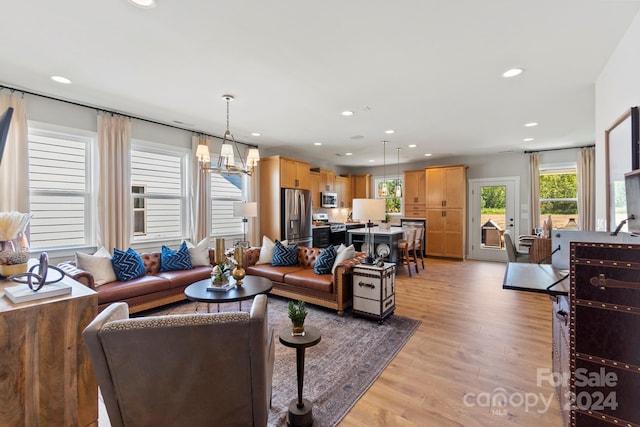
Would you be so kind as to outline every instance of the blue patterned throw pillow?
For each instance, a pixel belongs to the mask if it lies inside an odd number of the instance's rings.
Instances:
[[[130,248],[125,252],[116,248],[114,248],[112,259],[112,264],[117,277],[119,281],[125,281],[134,279],[146,275],[146,268],[140,255]]]
[[[317,274],[330,274],[337,255],[337,249],[333,246],[329,246],[322,251],[316,260],[314,266],[314,272]]]
[[[163,245],[161,251],[161,272],[180,270],[188,270],[193,269],[189,253],[189,250],[185,242],[183,241],[178,250],[175,251]]]
[[[272,266],[298,266],[298,244],[286,246],[276,240],[273,255]]]

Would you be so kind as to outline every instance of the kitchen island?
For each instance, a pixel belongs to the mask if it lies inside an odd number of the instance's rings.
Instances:
[[[370,232],[374,245],[374,250],[381,244],[385,244],[389,246],[389,255],[385,258],[385,262],[397,263],[398,257],[398,242],[404,238],[405,229],[401,227],[389,227],[387,230],[380,227],[373,227],[371,228],[360,228],[347,230],[348,240],[348,244],[353,244],[356,250],[359,251],[368,252],[365,244],[367,241],[369,232]]]

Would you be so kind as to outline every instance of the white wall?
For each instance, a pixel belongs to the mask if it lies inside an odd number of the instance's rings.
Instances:
[[[606,217],[606,189],[607,185],[605,173],[605,149],[604,132],[625,112],[631,107],[640,105],[640,57],[638,53],[640,45],[640,14],[638,14],[602,71],[596,82],[595,93],[595,110],[596,122],[595,126],[596,148],[596,224],[603,224]]]

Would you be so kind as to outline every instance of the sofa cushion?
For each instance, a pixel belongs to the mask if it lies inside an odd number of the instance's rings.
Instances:
[[[272,263],[275,245],[275,243],[265,236],[263,236],[262,246],[261,246],[259,259],[255,264],[270,264]],[[285,240],[281,242],[283,245],[287,245],[289,241]]]
[[[354,258],[356,255],[355,249],[353,245],[345,246],[342,243],[337,250],[337,255],[332,268],[331,272],[334,273],[337,266],[346,260]]]
[[[317,274],[330,274],[337,255],[336,247],[330,245],[322,251],[316,260],[314,266],[314,272]]]
[[[276,241],[273,255],[272,266],[298,266],[298,244],[287,246],[283,245],[280,241]]]
[[[189,254],[192,266],[194,267],[199,266],[210,266],[209,250],[210,242],[209,237],[206,237],[196,244],[195,246],[190,242],[185,242],[189,250]]]
[[[296,286],[315,290],[323,292],[330,293],[333,291],[333,274],[323,274],[319,275],[315,273],[313,269],[307,268],[309,269],[301,269],[286,274],[283,281],[288,285]]]
[[[139,254],[136,253],[134,249],[129,248],[126,252],[116,248],[114,248],[114,253],[112,259],[112,264],[117,277],[119,281],[127,281],[146,275],[146,268]]]
[[[253,275],[260,276],[276,282],[284,282],[285,275],[302,269],[302,268],[298,266],[278,267],[274,267],[270,265],[260,264],[262,265],[257,265],[249,266],[245,268],[247,275]],[[313,271],[310,268],[309,271]]]
[[[117,280],[117,277],[113,267],[111,255],[106,248],[102,247],[92,255],[76,252],[76,266],[81,269],[86,271],[92,274],[94,279],[94,285],[99,286]]]
[[[122,301],[142,295],[151,294],[171,289],[171,284],[169,280],[162,277],[147,275],[142,276],[128,281],[116,281],[100,286],[98,294],[98,304],[100,305],[111,302]]]
[[[158,273],[158,277],[164,278],[169,280],[171,284],[171,288],[174,288],[182,286],[186,286],[201,280],[210,280],[212,268],[209,266],[199,266],[189,270],[178,270]]]
[[[177,251],[175,251],[166,246],[162,245],[161,252],[161,272],[181,270],[190,270],[193,268],[191,262],[188,248],[184,240]]]

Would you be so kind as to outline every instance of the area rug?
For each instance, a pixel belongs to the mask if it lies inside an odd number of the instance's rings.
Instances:
[[[340,318],[335,311],[307,304],[309,313],[305,323],[319,328],[322,334],[321,343],[306,350],[303,397],[313,403],[314,427],[336,426],[366,391],[405,344],[420,324],[420,321],[393,315],[380,324],[373,320],[355,317],[348,311]],[[281,345],[276,334],[290,323],[287,314],[287,299],[269,295],[268,307],[269,324],[275,329],[275,358],[272,391],[272,406],[269,417],[269,426],[286,426],[289,401],[297,397],[296,367],[295,350]],[[196,311],[196,302],[182,302],[142,313],[148,315],[188,313]],[[238,303],[220,304],[220,311],[238,311]],[[248,301],[242,303],[242,311],[249,311],[252,303]],[[207,311],[207,305],[200,303],[197,311]],[[215,311],[217,306],[213,303],[210,310]]]

